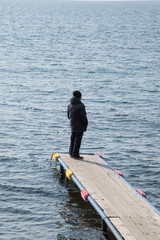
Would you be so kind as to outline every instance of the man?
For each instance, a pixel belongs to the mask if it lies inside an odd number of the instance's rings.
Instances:
[[[71,140],[70,144],[69,153],[72,158],[79,159],[83,159],[83,157],[80,157],[79,152],[84,131],[88,130],[87,129],[88,121],[84,104],[81,102],[81,98],[82,96],[81,92],[76,90],[76,91],[73,92],[73,96],[70,101],[70,105],[68,106],[68,110],[67,112],[69,120],[70,118],[71,134]]]

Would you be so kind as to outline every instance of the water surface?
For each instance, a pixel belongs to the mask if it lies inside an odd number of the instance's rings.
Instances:
[[[159,64],[160,34],[160,2],[70,2],[36,1],[2,0],[0,4],[0,90],[1,94],[0,109],[0,136],[1,140],[0,149],[0,191],[1,195],[0,202],[1,217],[0,230],[0,239],[15,240],[43,239],[104,239],[100,227],[100,220],[95,211],[80,199],[79,190],[72,184],[61,180],[56,170],[49,168],[51,153],[56,152],[68,152],[70,129],[66,114],[66,109],[74,89],[81,90],[88,115],[89,123],[88,130],[84,136],[81,152],[90,153],[100,152],[114,168],[121,170],[128,181],[135,187],[144,191],[153,205],[160,210],[160,193],[159,188],[160,180],[160,150],[159,146],[160,134],[160,114],[159,110],[160,96],[160,68]]]

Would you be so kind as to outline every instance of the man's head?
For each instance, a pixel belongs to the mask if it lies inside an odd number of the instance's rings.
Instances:
[[[73,92],[73,96],[78,98],[81,99],[82,95],[80,91],[77,90]]]

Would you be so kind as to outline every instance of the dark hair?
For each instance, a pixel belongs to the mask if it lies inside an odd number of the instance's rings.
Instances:
[[[80,91],[77,90],[73,92],[73,96],[79,98],[81,98],[82,95]]]

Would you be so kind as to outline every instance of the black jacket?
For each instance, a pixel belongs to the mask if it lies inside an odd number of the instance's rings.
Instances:
[[[67,112],[69,120],[70,118],[70,123],[72,132],[82,132],[86,131],[88,123],[88,119],[87,119],[85,107],[84,105],[79,98],[73,97],[72,97],[70,101],[71,102],[69,106],[68,105],[68,110]]]

